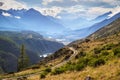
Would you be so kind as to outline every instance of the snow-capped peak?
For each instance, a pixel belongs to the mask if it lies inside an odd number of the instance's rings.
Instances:
[[[109,17],[107,18],[110,18],[119,13],[120,13],[120,6],[118,6],[111,11],[112,12],[109,16],[108,14]]]

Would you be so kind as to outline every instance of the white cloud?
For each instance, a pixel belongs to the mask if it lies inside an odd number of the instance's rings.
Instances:
[[[100,0],[100,1],[107,3],[111,5],[117,5],[117,7],[120,3],[120,1],[118,0]]]
[[[58,18],[58,14],[61,13],[62,8],[58,7],[54,7],[56,6],[50,8],[46,8],[34,7],[34,8],[39,11],[44,15],[48,16],[52,16],[56,18]]]
[[[12,15],[8,13],[4,12],[2,12],[2,15],[8,17],[12,17]]]
[[[56,2],[63,2],[63,0],[43,0],[42,4],[44,5],[48,5],[49,3]]]
[[[99,2],[100,3],[101,2],[106,3],[112,5],[117,5],[120,1],[120,0],[72,0],[70,1],[79,2]]]
[[[20,19],[22,18],[19,16],[14,16],[15,18]]]
[[[74,13],[82,11],[85,11],[85,8],[83,6],[79,5],[74,5],[76,6],[72,6],[68,8],[63,8],[63,10],[67,11],[69,13]]]
[[[86,15],[85,13],[84,16],[90,18],[94,18],[100,15],[110,11],[113,10],[111,8],[107,8],[99,7],[91,7],[93,8],[89,8],[87,12],[86,11]]]
[[[57,42],[60,42],[64,44],[65,45],[69,44],[71,42],[66,40],[67,39],[56,39]]]
[[[57,17],[55,18],[62,19],[62,17],[60,16],[55,16]]]
[[[89,18],[94,18],[100,15],[110,11],[113,13],[109,15],[111,17],[120,12],[120,6],[118,6],[114,8],[109,8],[99,7],[95,7],[89,8],[87,12],[85,13],[87,14],[83,14],[84,17]]]
[[[96,0],[98,1],[94,0],[68,0],[70,1],[66,0],[67,1],[63,0],[42,0],[42,3],[40,4],[46,5],[43,7],[38,7],[30,5],[34,8],[43,14],[43,15],[52,16],[59,19],[67,17],[76,18],[80,17],[87,18],[93,18],[97,16],[107,12],[109,11],[113,11],[114,14],[113,15],[118,12],[120,8],[116,8],[112,9],[114,8],[105,7],[101,7],[102,5],[98,7],[92,7],[94,6],[86,7],[86,5],[82,5],[82,2],[93,2],[89,4],[93,4],[94,2],[98,3],[96,2],[100,3],[102,2],[112,5],[118,5],[120,4],[120,0]],[[0,10],[1,9],[7,10],[11,8],[16,9],[21,9],[23,8],[28,9],[28,7],[25,3],[19,2],[15,0],[0,0],[1,3],[2,1],[2,6],[0,6]],[[51,7],[46,6],[48,5],[49,3],[53,3],[51,2],[59,2],[61,3],[59,4],[64,3],[63,5],[58,7],[58,6],[51,5],[53,6]],[[70,4],[68,3],[72,4],[72,5],[68,7],[64,7],[64,5],[66,5]],[[21,18],[17,16],[14,18],[16,18],[20,19]],[[78,4],[74,4],[75,1]],[[112,16],[111,14],[110,16]],[[71,18],[67,18],[69,19]],[[66,1],[66,4],[65,3]]]
[[[84,5],[78,5],[78,4],[73,6],[67,7],[62,7],[54,6],[49,8],[45,8],[35,7],[35,9],[36,9],[42,13],[43,15],[47,15],[52,16],[59,19],[63,18],[70,19],[75,19],[79,17],[90,19],[92,19],[107,12],[112,11],[113,11],[114,14],[113,15],[117,13],[120,9],[120,8],[113,8],[117,5],[116,2],[119,4],[120,4],[120,2],[117,1],[119,0],[113,1],[115,0],[99,0],[96,2],[96,0],[84,0],[85,1],[88,2],[86,1],[94,3],[95,1],[97,4],[97,2],[100,3],[98,2],[102,3],[100,2],[106,3],[110,5],[116,5],[113,7],[105,7],[101,5],[102,6],[97,7],[93,6],[94,7],[90,6],[92,7],[87,7]],[[42,1],[48,3],[46,4],[51,3],[55,1],[61,2],[64,0],[46,0]],[[70,1],[74,1],[79,3],[80,1],[84,1],[83,0],[70,0]],[[112,16],[111,14],[110,16]]]
[[[67,40],[65,39],[56,39],[56,41],[61,42],[63,42]]]
[[[78,0],[72,0],[70,1],[79,2],[79,0]]]
[[[12,8],[15,9],[20,9],[24,8],[27,9],[27,6],[23,3],[18,2],[15,0],[0,0],[0,2],[4,3],[1,7],[0,5],[0,9],[2,9],[7,10]]]
[[[19,2],[15,0],[0,0],[0,2],[4,3],[1,7],[0,5],[0,9],[7,10],[12,8],[17,10],[18,9],[24,9],[22,8],[27,9],[29,9],[27,5],[24,3]],[[61,12],[61,8],[60,7],[56,7],[54,6],[50,8],[45,7],[47,8],[42,8],[34,6],[32,7],[34,8],[43,14],[43,15],[52,16],[56,18],[61,18],[61,17],[57,15]],[[42,2],[45,2],[50,3],[55,1],[60,2],[64,1],[62,0],[45,0]],[[20,19],[20,17],[16,16],[14,17]]]

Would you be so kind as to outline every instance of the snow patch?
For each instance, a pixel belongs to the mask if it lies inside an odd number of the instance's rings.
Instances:
[[[19,16],[14,16],[15,18],[20,19],[22,18]]]
[[[112,14],[108,15],[109,16],[108,19],[119,13],[120,13],[120,6],[118,6],[112,10]]]
[[[6,12],[2,12],[2,15],[8,17],[12,17],[12,15]]]

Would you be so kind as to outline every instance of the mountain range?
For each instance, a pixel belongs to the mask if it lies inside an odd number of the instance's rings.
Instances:
[[[90,21],[86,22],[87,26],[86,28],[85,28],[74,30],[67,31],[63,34],[59,36],[56,36],[56,38],[63,39],[65,39],[69,42],[79,39],[85,38],[91,34],[102,28],[107,25],[111,23],[117,19],[120,18],[120,13],[118,13],[111,17],[108,16],[113,13],[111,12],[107,12],[109,13],[104,13],[106,14],[101,15],[94,19]],[[92,24],[89,24],[90,23]]]
[[[4,10],[0,9],[0,30],[5,31],[5,30],[12,31],[30,30],[35,31],[47,37],[51,37],[55,39],[64,43],[68,43],[73,41],[77,39],[84,38],[101,28],[109,24],[120,17],[120,13],[115,14],[115,15],[110,17],[111,14],[114,14],[110,11],[99,16],[94,19],[90,20],[87,20],[83,18],[79,17],[77,19],[65,21],[61,19],[57,19],[50,16],[45,16],[43,15],[38,11],[32,8],[27,10],[26,9],[16,10],[12,9],[8,10]],[[70,29],[70,27],[77,27],[74,30]]]
[[[53,21],[46,16],[42,15],[41,13],[36,10],[32,8],[28,10],[25,9],[17,10],[12,9],[8,10],[4,10],[0,9],[0,23],[1,21],[0,26],[1,24],[0,29],[1,30],[13,30],[11,31],[15,30],[13,31],[24,30],[30,30],[39,32],[42,31],[49,33],[58,32],[63,31],[64,27],[64,26],[54,21]]]

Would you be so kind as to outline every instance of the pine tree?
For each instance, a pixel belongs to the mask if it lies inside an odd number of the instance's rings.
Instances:
[[[18,71],[22,70],[27,67],[29,66],[29,58],[25,51],[25,47],[26,46],[22,45],[20,51],[20,55],[18,59]]]

